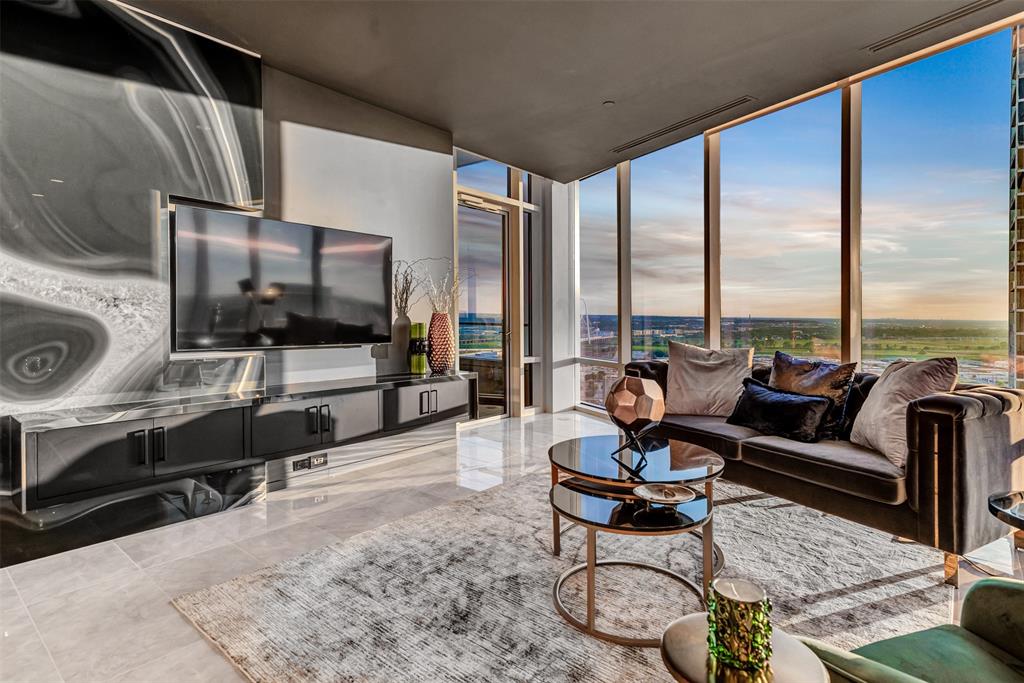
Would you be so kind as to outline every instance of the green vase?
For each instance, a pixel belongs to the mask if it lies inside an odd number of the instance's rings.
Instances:
[[[752,673],[768,672],[772,651],[771,639],[772,631],[770,619],[772,606],[763,589],[749,581],[720,578],[712,581],[707,600],[708,618],[708,652],[716,674],[722,674],[729,669]]]
[[[425,323],[412,323],[410,327],[409,362],[411,374],[427,374],[427,329]]]

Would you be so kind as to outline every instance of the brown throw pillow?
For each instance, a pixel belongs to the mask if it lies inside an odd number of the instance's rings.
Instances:
[[[948,392],[954,388],[958,374],[958,364],[956,358],[936,358],[918,362],[897,361],[887,367],[872,388],[855,420],[850,440],[854,443],[880,452],[897,466],[905,467],[908,450],[906,415],[910,402],[934,393]]]
[[[825,361],[814,361],[797,358],[776,350],[768,386],[802,395],[826,397],[832,401],[832,405],[819,428],[819,438],[833,439],[838,438],[842,430],[847,401],[857,367],[856,363],[841,364]]]
[[[753,355],[753,348],[713,350],[669,340],[669,361],[666,396],[666,414],[727,416],[731,414],[743,390],[743,381],[750,373]]]

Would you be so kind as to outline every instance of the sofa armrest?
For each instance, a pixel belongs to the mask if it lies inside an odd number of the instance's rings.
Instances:
[[[800,641],[807,645],[822,662],[828,671],[831,683],[925,683],[922,680],[881,663],[856,654],[836,648],[817,640],[800,637]]]
[[[936,394],[911,402],[907,412],[908,447],[907,474],[909,503],[918,511],[918,540],[948,552],[962,555],[1005,535],[1009,529],[988,512],[987,499],[991,494],[1024,487],[1024,391],[995,387],[973,387],[946,393]]]
[[[1020,660],[1024,660],[1024,581],[1000,578],[986,578],[975,582],[970,588],[965,596],[961,614],[961,627],[971,632]]]
[[[668,362],[657,360],[640,360],[627,363],[624,370],[626,375],[656,380],[664,394],[667,390],[667,384]]]

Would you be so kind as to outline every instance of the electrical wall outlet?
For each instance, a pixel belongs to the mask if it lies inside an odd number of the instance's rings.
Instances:
[[[322,454],[318,454],[310,456],[308,468],[316,468],[326,466],[328,462],[328,457],[326,453]]]

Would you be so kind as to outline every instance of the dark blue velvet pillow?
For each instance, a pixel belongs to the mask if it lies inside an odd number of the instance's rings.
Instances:
[[[772,388],[752,378],[746,378],[743,383],[744,389],[732,413],[727,419],[727,423],[751,428],[767,435],[776,435],[804,442],[815,442],[819,440],[819,431],[823,421],[833,406],[833,401],[826,397],[805,395]]]

